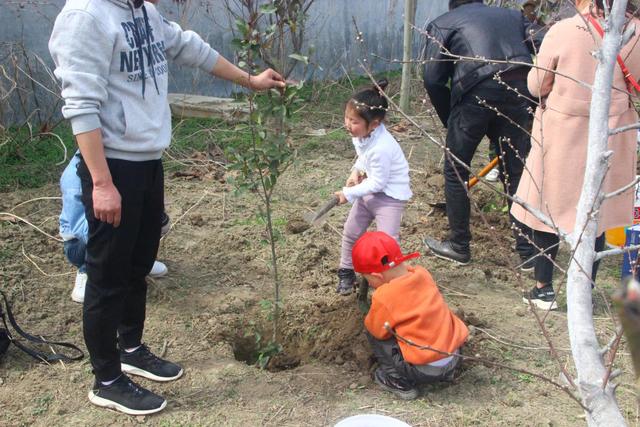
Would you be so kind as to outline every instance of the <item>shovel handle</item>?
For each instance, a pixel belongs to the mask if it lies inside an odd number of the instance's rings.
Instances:
[[[337,196],[334,195],[320,208],[317,210],[309,220],[309,222],[313,224],[319,220],[328,212],[332,209],[339,204],[339,200]]]
[[[486,165],[483,169],[478,172],[477,176],[473,176],[469,181],[468,183],[468,187],[469,189],[476,185],[479,180],[478,177],[483,177],[487,174],[497,165],[499,161],[499,157],[497,156],[493,159],[492,159],[490,163]]]

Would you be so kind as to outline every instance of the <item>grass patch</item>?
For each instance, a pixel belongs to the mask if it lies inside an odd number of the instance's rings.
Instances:
[[[65,166],[63,143],[67,151],[67,160],[75,152],[76,146],[69,126],[65,124],[57,127],[52,133],[56,134],[60,139],[50,135],[36,135],[32,137],[27,127],[17,128],[10,128],[4,131],[0,131],[0,192],[14,191],[19,188],[36,188],[58,179]]]

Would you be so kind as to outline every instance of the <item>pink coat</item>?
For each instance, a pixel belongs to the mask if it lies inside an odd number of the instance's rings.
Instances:
[[[544,39],[537,58],[537,65],[546,69],[556,70],[557,74],[534,68],[528,73],[528,88],[535,98],[541,97],[546,107],[537,107],[532,132],[532,147],[516,194],[532,206],[547,214],[560,229],[569,233],[573,231],[577,206],[582,188],[586,162],[589,114],[591,90],[562,75],[590,84],[594,82],[596,62],[592,54],[597,48],[592,35],[586,28],[586,24],[580,15],[560,21],[551,28]],[[637,130],[632,130],[609,137],[609,147],[613,154],[603,189],[606,194],[633,182],[636,175],[636,160]],[[619,89],[613,91],[608,127],[613,128],[638,122],[638,117],[630,102],[626,82],[620,68],[617,64],[612,86]],[[631,225],[635,191],[631,190],[605,202],[600,212],[599,223],[599,233],[613,227]],[[637,33],[622,50],[621,55],[631,73],[636,79],[640,78],[640,21],[634,19]],[[536,230],[554,232],[519,205],[514,203],[511,212],[518,220]],[[594,30],[597,45],[601,44],[601,39]]]

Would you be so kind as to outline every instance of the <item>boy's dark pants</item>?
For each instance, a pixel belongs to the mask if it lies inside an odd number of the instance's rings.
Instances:
[[[392,338],[387,340],[379,340],[373,337],[370,333],[366,332],[366,335],[378,362],[385,375],[403,381],[411,386],[418,384],[431,383],[446,380],[450,377],[451,372],[455,369],[461,360],[459,357],[455,357],[452,362],[447,365],[441,367],[437,367],[428,365],[412,365],[404,360],[396,339]]]
[[[118,377],[121,373],[118,345],[122,348],[131,348],[140,345],[144,325],[147,284],[145,278],[152,266],[156,256],[159,244],[163,206],[163,169],[161,160],[143,161],[138,162],[112,159],[107,159],[113,182],[122,197],[121,223],[117,228],[96,219],[93,210],[92,196],[93,184],[85,162],[81,161],[78,167],[78,174],[82,182],[83,199],[89,232],[86,261],[88,278],[83,308],[83,327],[85,342],[89,353],[96,378],[101,381],[109,381]]]
[[[452,108],[447,127],[446,148],[466,165],[470,165],[476,150],[485,135],[489,137],[492,143],[501,155],[500,166],[500,177],[508,195],[515,195],[524,167],[524,163],[530,148],[530,137],[527,133],[531,127],[531,116],[526,99],[492,81],[488,81],[480,84],[468,93]],[[471,237],[469,224],[470,218],[470,203],[465,182],[469,180],[469,171],[445,155],[444,170],[447,214],[450,230],[449,238],[456,251],[468,253]],[[517,252],[524,258],[528,258],[534,254],[534,248],[530,242],[531,230],[510,215],[512,223],[521,230],[522,235],[514,230]],[[526,81],[511,81],[510,86],[527,95]],[[478,99],[486,102],[487,106],[479,104]]]

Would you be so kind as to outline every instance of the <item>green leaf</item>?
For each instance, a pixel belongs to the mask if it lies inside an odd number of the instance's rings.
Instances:
[[[264,14],[271,14],[276,12],[277,10],[277,6],[274,4],[266,4],[261,6],[260,5],[259,11]]]
[[[307,56],[299,55],[301,54],[297,54],[293,53],[295,54],[290,54],[289,57],[298,61],[302,62],[306,65],[308,65],[309,61]]]

